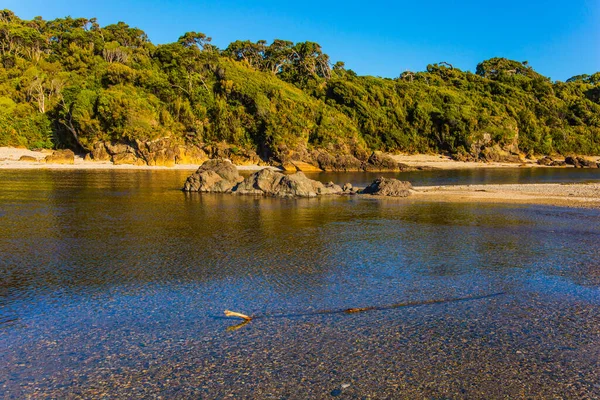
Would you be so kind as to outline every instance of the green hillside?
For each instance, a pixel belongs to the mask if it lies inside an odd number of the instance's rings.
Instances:
[[[485,158],[498,149],[511,153],[553,154],[560,153],[600,154],[600,73],[577,76],[565,82],[553,82],[537,73],[528,64],[497,58],[478,64],[476,73],[464,72],[446,63],[429,65],[424,72],[406,72],[396,79],[358,76],[338,61],[334,66],[318,44],[310,42],[294,43],[281,40],[256,42],[237,41],[220,51],[203,33],[187,32],[175,44],[153,45],[143,31],[123,23],[100,27],[94,19],[76,18],[22,20],[8,10],[0,11],[0,146],[21,145],[31,148],[71,148],[78,151],[90,151],[97,142],[144,142],[165,138],[190,146],[220,143],[256,152],[262,159],[280,161],[291,154],[302,154],[316,149],[341,154],[363,155],[373,150],[416,152],[448,152],[460,157]]]

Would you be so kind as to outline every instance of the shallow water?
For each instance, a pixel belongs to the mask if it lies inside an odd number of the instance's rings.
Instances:
[[[128,397],[186,397],[323,398],[328,396],[390,398],[600,397],[600,211],[552,207],[432,203],[346,197],[286,200],[224,195],[185,194],[178,190],[189,173],[184,171],[0,171],[0,387],[5,398]],[[415,184],[540,182],[597,179],[598,174],[560,170],[520,170],[425,172],[399,175]],[[240,321],[223,318],[225,308],[261,317],[235,330],[227,330]],[[363,185],[372,178],[366,174],[322,175],[318,178]],[[321,313],[354,307],[385,306],[399,303],[405,306],[359,313]]]

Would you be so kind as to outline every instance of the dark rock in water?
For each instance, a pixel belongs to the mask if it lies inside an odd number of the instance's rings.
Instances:
[[[239,183],[243,181],[243,177],[240,176],[236,168],[231,162],[224,160],[210,160],[203,163],[194,174],[191,175],[186,181],[183,190],[186,191],[211,192],[223,193],[230,192]]]
[[[339,194],[343,191],[341,187],[332,183],[325,185],[323,183],[309,179],[301,172],[288,175],[269,169],[263,169],[253,174],[247,178],[234,189],[234,193],[239,194],[249,194],[291,198],[296,197],[315,197],[321,195]]]
[[[398,179],[389,179],[381,177],[374,181],[367,187],[360,192],[363,194],[369,194],[382,196],[399,197],[408,197],[411,193],[412,186],[410,182],[397,180]]]

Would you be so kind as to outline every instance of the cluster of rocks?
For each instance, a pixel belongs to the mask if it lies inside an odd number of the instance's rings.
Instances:
[[[226,158],[238,165],[260,165],[264,164],[255,152],[229,146],[225,144],[205,145],[181,144],[168,138],[145,142],[137,140],[131,143],[109,142],[99,142],[95,144],[91,152],[86,155],[86,160],[101,161],[110,161],[114,164],[161,166],[171,167],[177,164],[200,164],[209,159],[220,158]]]
[[[537,164],[539,165],[546,166],[566,166],[566,161],[556,160],[549,156],[547,156],[537,160]]]
[[[254,173],[245,179],[241,176],[234,165],[226,160],[208,160],[193,174],[187,178],[183,190],[187,192],[198,192],[229,193],[245,195],[256,195],[287,198],[306,197],[314,197],[328,195],[370,194],[375,195],[399,197],[406,197],[410,195],[412,187],[410,183],[392,179],[379,178],[368,187],[361,191],[348,183],[342,186],[330,182],[326,184],[306,177],[301,171],[291,174],[287,174],[268,168],[263,169]]]
[[[567,156],[564,161],[560,160],[556,160],[549,156],[540,159],[536,162],[540,165],[547,166],[562,166],[571,165],[577,168],[600,168],[600,163],[586,159],[582,157],[578,156]]]
[[[44,157],[40,158],[28,155],[24,155],[19,158],[19,161],[28,162],[44,162],[54,164],[74,164],[75,159],[75,155],[73,151],[68,149],[63,150],[56,150]]]
[[[372,152],[368,152],[362,149],[350,149],[344,146],[337,148],[335,147],[327,149],[316,149],[308,150],[306,147],[300,146],[292,150],[283,148],[278,150],[277,158],[282,162],[274,165],[279,166],[287,172],[293,172],[300,171],[304,172],[323,171],[343,171],[347,172],[362,171],[374,172],[389,171],[410,171],[424,168],[419,168],[411,167],[405,164],[399,163],[390,156],[378,151]]]

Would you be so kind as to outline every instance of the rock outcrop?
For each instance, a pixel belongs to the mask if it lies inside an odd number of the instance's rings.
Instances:
[[[233,164],[227,160],[208,160],[193,174],[187,178],[183,190],[189,192],[203,192],[230,193],[244,195],[255,195],[286,198],[315,197],[327,195],[354,195],[362,192],[348,183],[342,187],[332,182],[324,183],[307,178],[305,174],[301,171],[291,174],[287,174],[268,168],[263,169],[254,173],[245,179],[241,177]],[[361,193],[385,196],[405,197],[411,194],[411,183],[392,179],[379,178]]]
[[[187,178],[183,190],[190,192],[204,192],[227,193],[231,192],[238,184],[244,180],[239,174],[238,170],[231,162],[224,160],[210,160],[201,165],[194,174]]]
[[[397,180],[398,179],[391,179],[380,177],[373,182],[359,193],[368,194],[381,196],[398,197],[407,197],[411,195],[412,186],[410,182]]]
[[[247,178],[235,188],[234,193],[239,194],[248,194],[287,198],[302,197],[315,197],[322,195],[341,194],[343,191],[341,187],[332,183],[325,185],[321,182],[309,179],[301,172],[287,175],[270,169],[262,169]]]

